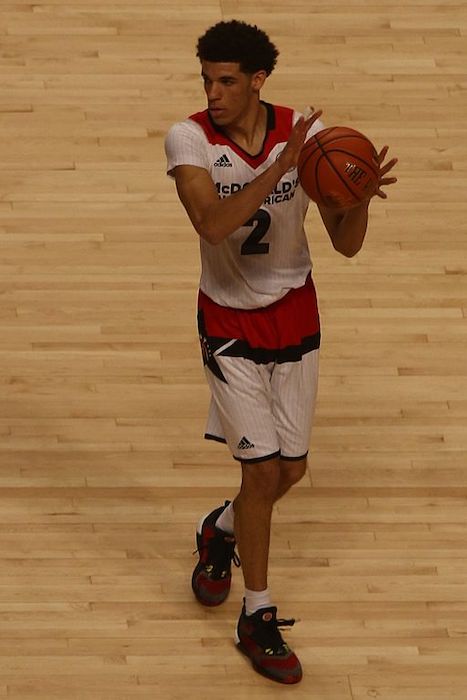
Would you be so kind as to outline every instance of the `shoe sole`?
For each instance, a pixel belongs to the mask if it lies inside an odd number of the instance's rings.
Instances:
[[[191,582],[191,587],[196,599],[199,603],[205,607],[216,607],[222,605],[228,597],[230,590],[225,597],[220,600],[215,600],[213,601],[202,598],[199,593],[196,584],[196,578],[197,578],[199,562],[196,566],[193,571]]]
[[[297,684],[302,680],[302,676],[295,678],[293,676],[291,680],[283,679],[277,677],[270,674],[253,660],[249,654],[247,650],[242,644],[236,630],[234,637],[235,644],[238,650],[245,656],[249,659],[255,671],[264,677],[270,680],[283,684]]]

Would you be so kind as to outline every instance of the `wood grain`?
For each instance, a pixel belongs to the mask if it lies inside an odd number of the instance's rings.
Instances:
[[[236,570],[231,599],[219,610],[200,609],[190,594],[194,527],[200,515],[235,493],[240,474],[225,448],[202,440],[209,397],[202,370],[194,318],[199,267],[197,241],[164,170],[163,138],[170,124],[205,106],[194,44],[207,25],[236,16],[265,28],[282,51],[277,68],[266,84],[263,98],[302,109],[309,104],[324,110],[324,122],[355,127],[399,157],[397,186],[373,205],[365,249],[353,260],[341,258],[332,250],[315,209],[310,209],[307,224],[323,327],[320,392],[307,476],[274,511],[270,584],[282,615],[301,618],[288,637],[302,660],[306,676],[293,697],[324,700],[466,700],[467,570],[467,257],[466,6],[441,0],[318,2],[299,0],[182,0],[174,5],[158,0],[116,3],[112,0],[11,0],[0,7],[0,364],[0,697],[27,700],[250,699],[282,698],[285,691],[252,672],[231,641],[242,594],[241,574]]]

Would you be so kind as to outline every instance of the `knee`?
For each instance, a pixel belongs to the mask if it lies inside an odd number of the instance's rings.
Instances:
[[[295,461],[281,460],[280,466],[281,470],[281,477],[283,481],[287,483],[287,485],[292,486],[300,481],[306,473],[307,467],[307,461],[305,457],[304,459]]]
[[[253,495],[256,499],[274,502],[281,477],[281,471],[279,461],[274,459],[269,461],[250,464],[242,463],[242,480],[241,491],[246,494]]]

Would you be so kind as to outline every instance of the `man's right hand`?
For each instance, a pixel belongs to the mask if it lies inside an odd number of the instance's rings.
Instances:
[[[308,131],[313,124],[319,119],[322,114],[322,109],[314,112],[312,107],[312,112],[310,116],[301,116],[293,128],[290,135],[287,144],[277,160],[283,169],[283,173],[287,172],[291,168],[296,167],[298,161],[299,155],[305,141]]]

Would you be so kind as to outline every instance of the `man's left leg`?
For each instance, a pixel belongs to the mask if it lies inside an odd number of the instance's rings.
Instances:
[[[292,486],[300,481],[307,471],[307,457],[296,460],[280,458],[280,475],[275,500],[276,502],[286,494]]]
[[[235,517],[235,533],[242,563],[246,589],[259,591],[267,588],[267,567],[271,518],[273,505],[296,483],[301,479],[306,470],[306,458],[298,460],[283,460],[279,458],[253,464],[242,463],[242,488],[232,504]]]
[[[197,543],[200,554],[200,560],[193,573],[192,586],[197,598],[203,605],[216,606],[222,603],[227,597],[230,590],[231,572],[231,561],[238,567],[239,561],[235,553],[234,524],[234,503],[227,502],[223,505],[202,518],[198,527]],[[274,503],[284,496],[292,486],[300,480],[306,472],[307,464],[306,457],[298,460],[287,460],[281,459],[275,460],[278,464],[277,475],[274,482],[272,501]],[[206,563],[209,559],[209,574],[205,575]],[[207,544],[203,544],[204,539],[208,540]]]
[[[268,562],[272,509],[275,501],[300,479],[307,464],[305,460],[297,460],[293,467],[291,459],[286,465],[278,457],[266,461],[250,464],[242,462],[242,487],[234,502],[235,524],[235,535],[242,562],[245,591],[244,605],[237,625],[236,640],[237,646],[251,661],[255,670],[273,680],[283,683],[291,684],[299,682],[303,676],[299,660],[282,638],[280,627],[293,624],[293,620],[277,620],[277,607],[272,604],[268,583]]]

